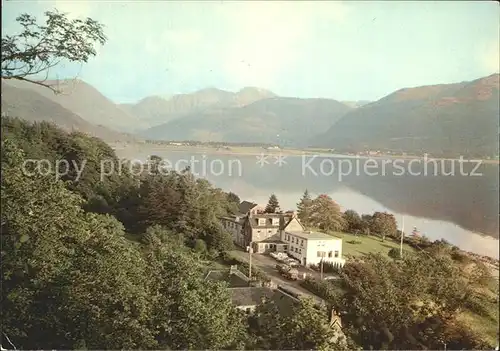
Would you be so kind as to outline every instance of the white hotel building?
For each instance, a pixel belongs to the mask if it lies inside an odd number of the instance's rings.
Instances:
[[[342,267],[345,263],[345,259],[342,258],[342,239],[334,237],[325,233],[309,231],[283,231],[281,240],[287,244],[288,244],[288,255],[299,260],[302,265],[307,266],[313,264],[318,265],[323,259],[323,262],[329,262]]]

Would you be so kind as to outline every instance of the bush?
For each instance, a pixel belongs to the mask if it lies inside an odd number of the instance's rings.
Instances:
[[[336,299],[337,295],[336,289],[334,287],[330,282],[326,281],[320,281],[312,278],[308,277],[299,284],[306,289],[328,302],[332,302]]]
[[[395,248],[391,248],[388,253],[388,256],[394,259],[401,259],[400,250]]]
[[[347,241],[345,242],[351,244],[356,245],[361,244],[362,242],[358,240],[349,240],[351,241]]]
[[[193,250],[198,253],[202,254],[206,254],[207,252],[207,246],[204,240],[200,239],[197,239],[194,244]]]
[[[341,272],[341,267],[330,262],[324,262],[323,265],[323,272],[326,273],[335,273],[337,274]],[[310,268],[318,272],[322,271],[321,270],[321,266],[320,264],[316,265],[312,264],[314,265],[310,265]]]
[[[471,259],[467,253],[456,250],[452,250],[451,257],[453,260],[464,264],[471,262]]]

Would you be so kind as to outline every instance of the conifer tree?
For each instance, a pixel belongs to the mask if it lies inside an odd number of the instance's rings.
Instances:
[[[275,213],[278,208],[279,210],[279,203],[277,198],[275,194],[271,194],[271,195],[265,209],[265,213]]]
[[[312,200],[310,195],[307,189],[306,189],[299,203],[297,203],[297,214],[298,218],[301,222],[303,225],[307,226],[310,220],[311,212]]]

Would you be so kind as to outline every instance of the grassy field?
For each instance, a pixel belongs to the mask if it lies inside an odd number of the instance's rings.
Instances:
[[[343,251],[343,255],[362,256],[371,253],[381,253],[387,255],[390,249],[395,248],[399,250],[400,244],[395,242],[388,238],[383,242],[380,237],[376,236],[357,235],[340,232],[331,232],[330,235],[343,239],[342,247]],[[413,248],[405,244],[403,246],[403,252],[414,252]],[[353,243],[353,241],[361,242],[359,243]]]
[[[462,312],[459,317],[462,321],[468,325],[471,329],[479,334],[492,345],[496,345],[498,341],[497,336],[499,326],[498,305],[492,303],[490,309],[492,316],[482,316],[472,312],[468,311]]]

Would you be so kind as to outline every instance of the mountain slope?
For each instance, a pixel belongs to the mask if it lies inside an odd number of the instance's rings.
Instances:
[[[168,123],[151,128],[142,133],[144,137],[152,139],[240,142],[252,142],[275,143],[298,146],[303,145],[309,138],[327,128],[339,118],[350,110],[351,108],[335,100],[321,99],[307,99],[275,97],[256,101],[243,107],[225,108],[218,108],[214,107],[176,119]]]
[[[48,80],[47,84],[52,84],[63,92],[60,94],[54,94],[50,89],[33,84],[21,81],[13,80],[8,80],[6,84],[19,88],[32,90],[46,98],[52,100],[68,110],[76,114],[88,122],[95,125],[103,125],[109,128],[124,132],[131,132],[145,126],[138,118],[128,113],[120,108],[114,103],[103,95],[96,89],[90,85],[80,80],[62,80],[58,82]]]
[[[137,139],[132,136],[117,132],[103,126],[93,125],[74,113],[52,100],[45,97],[31,89],[24,89],[16,87],[11,84],[2,81],[1,107],[3,115],[20,118],[32,122],[38,122],[45,121],[52,122],[65,130],[70,131],[76,130],[96,136],[106,141],[131,141]]]
[[[364,100],[361,100],[357,101],[340,101],[343,103],[353,108],[358,108],[370,103],[371,101]]]
[[[119,105],[122,109],[135,116],[151,127],[156,125],[163,124],[185,115],[194,113],[204,111],[210,108],[224,108],[244,106],[259,100],[275,96],[275,94],[266,90],[252,87],[246,87],[235,93],[213,88],[208,88],[188,94],[183,94],[175,95],[169,98],[164,98],[157,96],[146,97],[135,104],[125,104]]]
[[[498,154],[499,75],[495,74],[471,82],[467,82],[402,89],[379,100],[351,111],[334,124],[327,132],[310,141],[311,145],[334,148],[342,152],[356,152],[368,150],[389,150],[398,152],[421,153],[429,153],[433,155],[452,156],[464,155],[471,156],[490,156]]]

